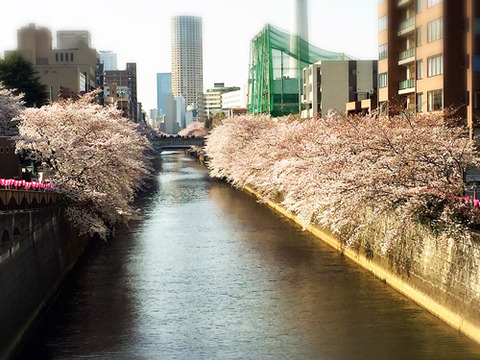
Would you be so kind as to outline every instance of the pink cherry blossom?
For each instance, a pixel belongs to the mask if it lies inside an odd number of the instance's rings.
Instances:
[[[479,155],[465,125],[451,114],[437,114],[429,113],[414,115],[406,113],[388,117],[376,114],[348,117],[331,111],[326,117],[300,120],[293,117],[273,118],[266,115],[246,115],[225,119],[222,125],[213,129],[207,139],[205,148],[212,176],[222,178],[241,188],[247,185],[254,187],[263,198],[278,201],[288,210],[296,214],[304,225],[317,224],[327,228],[351,246],[368,243],[385,251],[392,251],[399,242],[435,228],[442,229],[444,235],[468,233],[459,230],[459,226],[466,229],[470,224],[479,222],[478,213],[472,206],[451,199],[451,195],[464,197],[466,172],[469,167],[480,165]]]
[[[56,184],[55,191],[61,193],[71,206],[67,212],[72,222],[78,226],[83,233],[98,234],[105,238],[116,223],[125,222],[137,214],[131,204],[136,190],[140,188],[143,178],[149,174],[149,168],[145,152],[149,147],[148,140],[138,132],[136,124],[123,117],[121,112],[115,105],[103,106],[96,104],[95,99],[97,91],[83,95],[77,100],[68,99],[55,102],[39,109],[33,108],[25,109],[18,118],[19,122],[19,137],[16,147],[17,151],[25,150],[33,160],[40,164],[45,178]],[[42,185],[32,183],[33,188]]]

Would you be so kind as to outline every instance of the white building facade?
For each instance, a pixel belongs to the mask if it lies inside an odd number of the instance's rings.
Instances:
[[[376,101],[377,85],[377,76],[378,60],[326,60],[320,61],[303,69],[303,86],[302,101],[303,109],[301,114],[302,118],[309,118],[316,115],[325,116],[331,108],[341,113],[347,113],[347,103],[360,101],[370,99]]]

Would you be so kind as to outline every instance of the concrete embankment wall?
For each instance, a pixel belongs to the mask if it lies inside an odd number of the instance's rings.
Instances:
[[[354,249],[346,248],[344,244],[322,228],[315,226],[309,226],[307,230],[354,261],[397,290],[413,300],[453,327],[480,343],[480,246],[479,242],[467,243],[451,240],[447,243],[441,243],[433,239],[426,239],[420,244],[414,242],[403,244],[396,255],[396,262],[384,255],[365,248]],[[268,200],[267,205],[298,223],[298,219],[275,202]],[[399,257],[407,266],[397,267]],[[254,190],[247,187],[246,190],[256,195]]]
[[[87,246],[88,238],[78,236],[62,219],[60,208],[45,208],[40,210],[0,213],[0,233],[2,237],[0,248],[0,359],[6,359],[11,356],[32,326],[38,316],[57,292],[59,286],[67,273],[75,264]]]

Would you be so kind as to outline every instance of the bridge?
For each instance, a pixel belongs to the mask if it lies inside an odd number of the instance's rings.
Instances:
[[[159,151],[167,150],[184,149],[188,149],[192,147],[203,147],[204,143],[204,137],[187,136],[169,135],[162,135],[151,139],[151,141],[155,149]]]

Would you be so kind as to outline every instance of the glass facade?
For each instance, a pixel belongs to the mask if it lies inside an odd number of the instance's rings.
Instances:
[[[273,116],[279,116],[300,113],[301,108],[302,80],[302,68],[321,60],[347,60],[351,58],[342,53],[335,53],[320,49],[310,44],[297,36],[293,36],[270,25],[266,25],[264,29],[251,41],[249,81],[249,113],[269,113]]]

